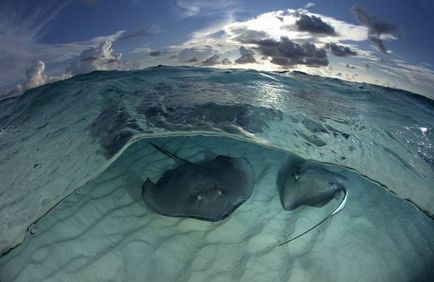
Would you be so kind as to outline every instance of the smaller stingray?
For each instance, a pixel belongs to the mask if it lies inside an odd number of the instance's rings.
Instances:
[[[332,199],[338,197],[343,192],[344,196],[341,202],[337,208],[325,218],[308,230],[280,244],[279,246],[286,244],[302,236],[315,228],[342,210],[345,206],[347,200],[348,192],[344,185],[344,181],[346,178],[342,175],[330,171],[320,164],[306,161],[298,161],[290,163],[283,167],[279,173],[277,181],[277,186],[279,193],[281,203],[284,210],[291,211],[301,206],[321,207],[329,203]]]
[[[253,170],[250,164],[246,159],[240,158],[234,158],[220,155],[212,160],[207,160],[196,163],[193,163],[178,157],[172,153],[161,147],[151,143],[156,149],[174,160],[177,164],[176,168],[167,170],[155,185],[151,180],[147,179],[142,186],[142,196],[145,202],[153,211],[162,215],[174,217],[186,217],[199,219],[209,221],[218,221],[227,217],[250,197],[254,186],[255,179]]]

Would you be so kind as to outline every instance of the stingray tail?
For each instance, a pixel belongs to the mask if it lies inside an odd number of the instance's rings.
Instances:
[[[346,188],[342,188],[342,190],[340,190],[344,192],[344,196],[341,202],[337,208],[330,214],[322,220],[315,225],[304,232],[286,241],[279,244],[279,247],[284,245],[304,235],[317,227],[333,216],[340,212],[345,206],[347,201],[348,193],[347,189]]]
[[[177,156],[169,151],[151,142],[149,142],[153,147],[162,153],[166,155],[174,160],[178,163],[183,164],[190,163],[190,162]]]

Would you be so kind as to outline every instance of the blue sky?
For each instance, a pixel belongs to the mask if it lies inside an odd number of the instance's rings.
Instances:
[[[250,68],[262,70],[299,70],[314,74],[355,81],[365,82],[400,88],[434,98],[434,23],[434,2],[430,0],[396,1],[392,0],[374,1],[359,1],[325,0],[314,2],[303,1],[215,0],[165,0],[155,1],[133,0],[62,0],[42,0],[38,1],[22,0],[0,0],[0,96],[16,94],[35,86],[95,70],[117,69],[121,70],[138,69],[160,64]]]

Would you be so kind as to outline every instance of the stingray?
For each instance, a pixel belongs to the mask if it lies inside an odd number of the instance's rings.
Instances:
[[[142,196],[145,202],[150,209],[159,214],[172,217],[186,217],[209,221],[218,221],[227,217],[249,198],[254,187],[255,179],[253,170],[249,162],[243,158],[236,158],[220,155],[211,160],[205,160],[200,162],[194,163],[181,158],[161,147],[151,143],[154,148],[171,158],[176,162],[176,167],[166,171],[155,185],[150,179],[146,180],[142,186]]]
[[[318,223],[304,232],[280,244],[279,246],[286,244],[304,235],[341,211],[345,206],[347,199],[348,193],[344,183],[346,179],[344,176],[326,169],[324,166],[317,163],[305,161],[297,161],[284,166],[279,173],[277,181],[277,186],[279,193],[281,203],[284,210],[291,211],[303,206],[322,207],[343,193],[343,197],[339,205],[326,217]]]

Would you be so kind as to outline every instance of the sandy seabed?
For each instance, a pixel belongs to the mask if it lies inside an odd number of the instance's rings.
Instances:
[[[208,158],[212,154],[247,158],[255,169],[256,183],[252,196],[228,218],[219,222],[210,222],[161,216],[149,210],[141,199],[140,188],[146,177],[156,181],[174,162],[151,147],[146,140],[136,142],[97,179],[78,190],[33,225],[32,232],[20,246],[0,258],[0,281],[293,281],[432,281],[434,277],[434,222],[408,202],[398,198],[354,172],[335,166],[328,166],[329,170],[345,175],[348,183],[349,198],[344,210],[317,229],[283,247],[278,247],[279,243],[304,231],[329,214],[340,202],[333,201],[321,208],[300,208],[293,212],[284,211],[281,206],[276,186],[277,172],[288,158],[296,158],[279,151],[224,137],[195,136],[157,139],[151,140],[193,162]]]

